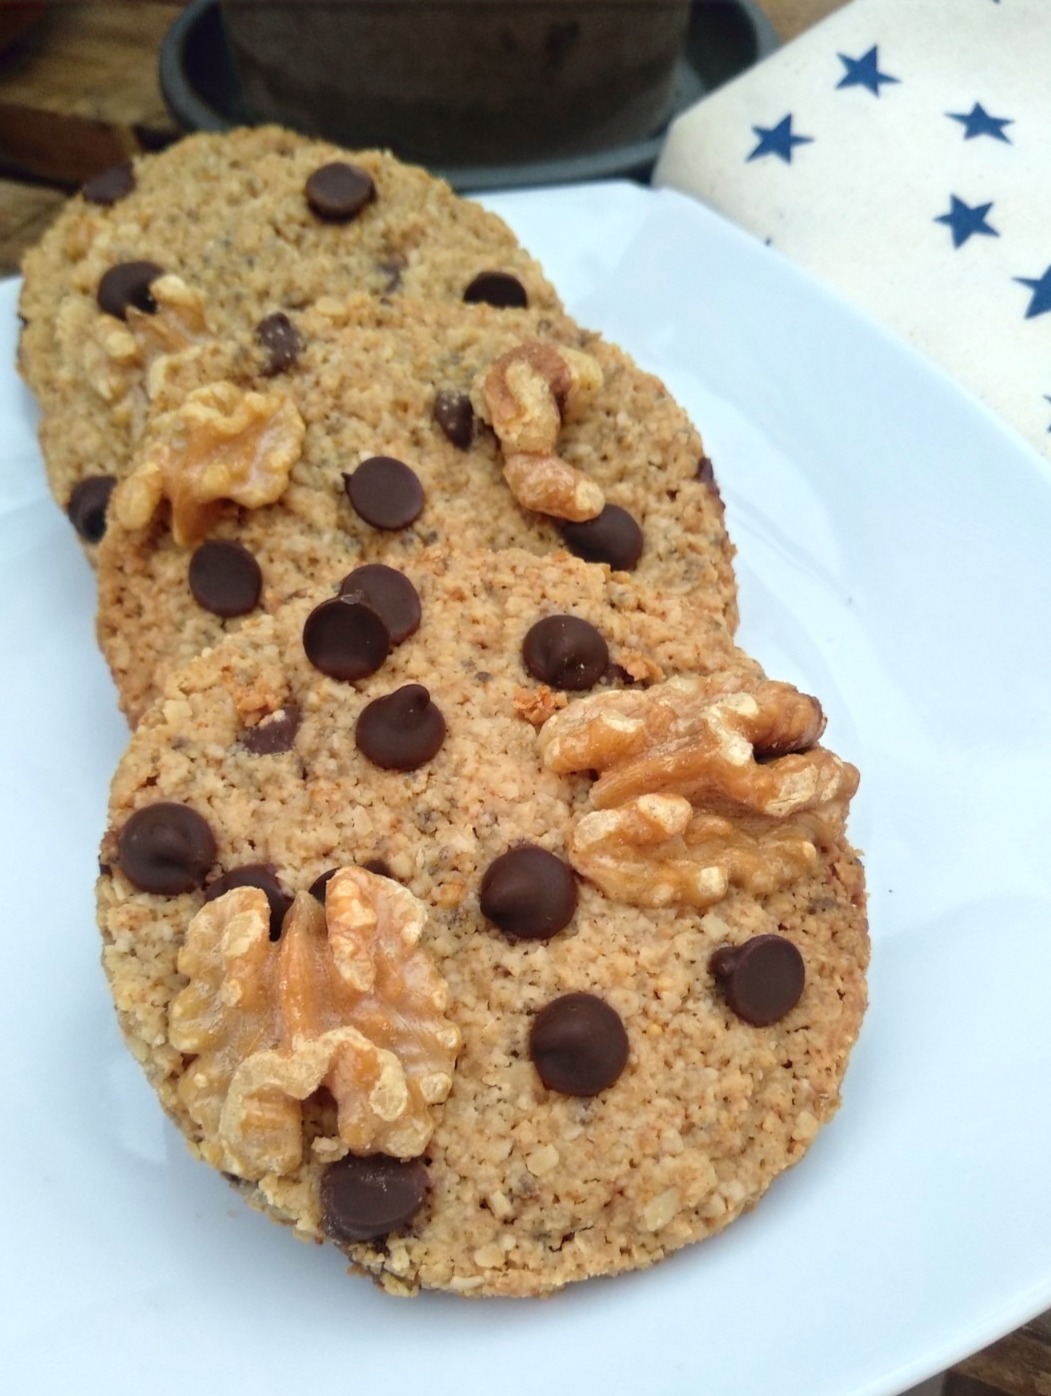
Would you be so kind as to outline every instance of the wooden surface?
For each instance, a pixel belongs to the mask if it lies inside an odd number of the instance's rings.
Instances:
[[[157,148],[176,135],[159,90],[156,67],[159,44],[183,5],[142,0],[88,0],[84,3],[51,2],[40,20],[0,55],[0,275],[16,271],[23,250],[36,240],[69,192],[90,175],[136,151]],[[1044,1315],[917,1390],[924,1396],[1051,1396],[1051,1315]],[[841,6],[845,0],[765,0],[764,6],[783,40],[788,40]],[[30,15],[34,0],[0,0],[0,43]]]

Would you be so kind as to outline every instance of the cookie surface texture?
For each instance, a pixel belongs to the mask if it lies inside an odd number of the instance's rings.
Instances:
[[[814,705],[732,652],[715,675],[679,616],[580,560],[432,549],[403,567],[420,597],[421,623],[370,676],[350,683],[325,676],[305,654],[304,623],[333,593],[315,589],[250,622],[179,672],[139,726],[114,781],[97,898],[105,967],[127,1042],[194,1150],[232,1175],[250,1202],[308,1238],[333,1237],[358,1269],[397,1294],[428,1287],[472,1295],[538,1296],[580,1279],[644,1266],[721,1228],[754,1204],[838,1108],[841,1077],[864,1010],[868,946],[861,870],[842,824],[857,773],[815,743]],[[436,1017],[421,1040],[441,1042],[417,1132],[365,1167],[344,1140],[346,1079],[322,1075],[332,1043],[358,1043],[348,1028],[321,1013],[290,945],[327,934],[345,982],[376,998],[366,942],[348,941],[347,888],[367,865],[378,913],[420,917],[412,950]],[[555,690],[528,675],[521,646],[536,621],[564,614],[587,623],[606,639],[611,669],[587,692]],[[384,731],[411,768],[387,769],[358,745],[363,711],[394,696]],[[572,867],[577,894],[546,891],[530,916],[530,880],[544,859],[504,857],[534,847]],[[743,948],[765,935],[787,941],[806,978],[771,996],[764,980],[786,956]],[[609,848],[594,820],[646,818],[614,837],[607,892],[578,867]],[[682,809],[704,835],[655,841],[652,820]],[[279,1024],[270,1037],[238,1017],[263,997]],[[646,659],[650,685],[624,684],[624,660]],[[220,915],[227,983],[200,947],[214,944]],[[413,745],[434,708],[443,720],[437,743]],[[275,899],[288,911],[276,942],[266,934]],[[249,866],[264,890],[238,887],[228,874]],[[233,890],[206,904],[207,889],[222,876]],[[638,800],[672,772],[677,788]],[[400,1061],[411,1083],[422,1081],[411,1054]],[[364,1035],[392,1030],[382,1006],[377,1019]],[[210,1048],[186,1024],[208,1022]],[[662,892],[666,865],[677,890]]]
[[[718,494],[698,470],[704,452],[699,434],[659,380],[639,369],[623,352],[555,312],[429,303],[402,298],[385,306],[366,296],[326,304],[295,320],[302,347],[294,366],[276,377],[265,373],[265,354],[250,340],[217,343],[167,360],[156,412],[138,459],[178,444],[186,434],[184,402],[222,384],[223,410],[232,421],[248,400],[280,401],[303,422],[302,444],[281,497],[261,508],[221,505],[206,536],[241,543],[262,571],[261,606],[271,606],[312,579],[332,581],[360,563],[408,565],[423,546],[521,547],[543,556],[578,547],[565,537],[565,521],[520,505],[505,477],[506,454],[494,432],[475,413],[469,397],[477,378],[524,342],[571,350],[598,367],[603,381],[588,402],[558,427],[557,449],[562,460],[629,520],[641,538],[641,553],[627,560],[600,540],[583,555],[629,563],[634,584],[666,593],[681,607],[684,622],[717,650],[728,643],[737,619],[731,547]],[[123,526],[118,503],[129,480],[119,487],[108,533],[99,551],[99,636],[124,706],[133,723],[158,692],[166,675],[240,623],[198,605],[187,580],[194,547],[178,543],[163,508],[143,527]],[[376,473],[392,513],[377,515],[367,490],[356,487]]]
[[[250,333],[267,321],[274,341],[274,316],[298,312],[322,297],[360,291],[384,297],[402,294],[458,301],[482,271],[503,270],[520,282],[529,305],[556,307],[558,297],[501,219],[453,193],[445,183],[380,152],[349,152],[271,126],[187,137],[161,154],[139,157],[131,163],[131,187],[109,203],[76,195],[24,262],[19,367],[43,407],[41,441],[52,492],[64,509],[78,481],[100,474],[122,476],[148,397],[150,366],[158,356],[211,335]],[[332,206],[312,197],[311,177],[335,165],[350,166],[372,195],[344,217],[325,216]],[[274,349],[279,358],[288,352],[287,340]],[[141,270],[149,265],[159,275],[152,279]]]

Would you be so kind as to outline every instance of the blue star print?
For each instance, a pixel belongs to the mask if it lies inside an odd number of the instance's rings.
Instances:
[[[812,142],[814,138],[792,134],[792,115],[787,115],[774,128],[752,127],[753,131],[760,139],[754,150],[747,156],[747,161],[773,154],[778,156],[786,163],[791,163],[793,148],[799,145]]]
[[[1051,311],[1051,266],[1049,266],[1041,277],[1036,279],[1017,277],[1013,278],[1016,282],[1029,288],[1033,293],[1025,318],[1032,318]]]
[[[970,113],[947,113],[945,114],[965,127],[964,139],[969,140],[983,134],[1007,143],[1011,143],[1009,136],[1005,134],[1003,127],[1014,123],[1013,119],[992,117],[987,113],[980,103],[976,102]]]
[[[874,46],[858,59],[852,59],[841,53],[837,55],[846,68],[846,73],[837,84],[837,88],[861,86],[879,97],[881,83],[899,83],[899,79],[880,72],[878,68],[878,46]]]
[[[969,206],[955,195],[951,195],[951,211],[932,220],[949,226],[952,232],[954,248],[962,247],[972,236],[977,234],[998,237],[1000,233],[990,226],[986,220],[993,202],[973,207]]]

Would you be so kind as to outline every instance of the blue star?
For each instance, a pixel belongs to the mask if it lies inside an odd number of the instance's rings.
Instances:
[[[814,138],[794,135],[792,131],[792,115],[787,115],[773,129],[753,125],[752,130],[760,139],[754,150],[748,156],[746,162],[771,154],[777,155],[786,163],[791,163],[793,147],[812,142]]]
[[[965,129],[964,140],[969,140],[978,136],[987,135],[1007,143],[1012,143],[1003,129],[1006,125],[1015,123],[1013,119],[992,117],[985,110],[980,103],[976,102],[970,113],[946,113],[947,116],[963,125]]]
[[[1016,277],[1012,280],[1029,288],[1033,293],[1025,318],[1032,318],[1051,311],[1051,266],[1049,266],[1040,278],[1035,279]]]
[[[951,195],[951,208],[949,213],[936,217],[933,221],[948,225],[952,232],[954,248],[962,247],[972,235],[979,234],[998,237],[999,233],[987,223],[986,217],[993,205],[992,202],[973,207],[969,206],[955,195]]]
[[[837,55],[846,68],[846,73],[837,84],[837,89],[860,85],[879,97],[881,83],[899,83],[899,79],[880,72],[878,68],[878,46],[874,46],[858,59],[852,59],[841,53]]]

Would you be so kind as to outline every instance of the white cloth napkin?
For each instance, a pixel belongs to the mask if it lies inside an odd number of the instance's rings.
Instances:
[[[671,129],[653,180],[695,195],[811,271],[913,343],[991,405],[1051,461],[1051,0],[855,0],[678,119]]]

